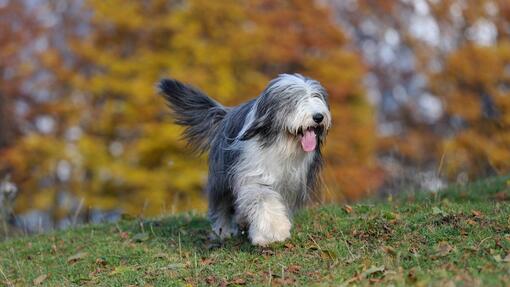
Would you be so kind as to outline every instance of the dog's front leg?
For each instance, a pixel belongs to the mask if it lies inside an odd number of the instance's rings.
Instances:
[[[291,224],[286,207],[280,194],[265,185],[252,184],[241,187],[237,192],[236,207],[237,216],[239,216],[245,221],[249,223],[249,237],[252,244],[263,246],[273,242],[282,241],[290,237]]]

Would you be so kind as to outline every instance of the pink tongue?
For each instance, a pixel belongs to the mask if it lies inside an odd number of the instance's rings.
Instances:
[[[301,139],[301,143],[302,147],[305,152],[310,152],[314,150],[315,150],[316,144],[316,135],[314,131],[312,130],[307,130]]]

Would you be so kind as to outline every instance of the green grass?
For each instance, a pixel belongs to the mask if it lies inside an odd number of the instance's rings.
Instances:
[[[35,236],[18,238],[0,243],[0,285],[29,286],[39,283],[44,286],[69,286],[78,285],[101,286],[193,286],[210,284],[219,286],[232,285],[368,285],[373,284],[396,285],[445,286],[452,283],[463,286],[502,286],[510,284],[510,188],[507,176],[478,182],[464,187],[452,187],[438,194],[422,193],[410,193],[390,199],[353,204],[351,209],[345,206],[329,206],[308,209],[297,215],[290,240],[264,248],[251,246],[244,237],[231,240],[222,245],[208,239],[209,225],[205,217],[189,214],[152,220],[139,220],[123,221],[116,224],[90,225],[70,230]]]

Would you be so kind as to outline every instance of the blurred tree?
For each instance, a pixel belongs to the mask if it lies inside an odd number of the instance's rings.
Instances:
[[[299,72],[320,80],[330,92],[334,126],[330,133],[326,149],[328,187],[322,200],[342,200],[345,195],[352,198],[375,189],[382,178],[374,162],[375,142],[372,107],[366,102],[361,84],[364,69],[355,53],[347,51],[347,39],[333,22],[326,6],[307,0],[270,1],[266,0],[222,1],[193,0],[185,1],[156,0],[131,2],[116,0],[108,1],[88,0],[84,7],[79,4],[48,2],[48,8],[59,21],[48,32],[48,46],[41,57],[42,68],[49,76],[40,86],[52,96],[38,104],[39,129],[27,134],[7,156],[17,175],[22,191],[18,210],[25,210],[31,207],[52,210],[55,221],[77,206],[76,198],[84,198],[86,206],[108,209],[118,208],[132,214],[158,215],[163,212],[206,208],[201,192],[206,178],[205,158],[191,155],[180,137],[181,129],[173,124],[162,99],[155,96],[155,84],[160,77],[169,76],[196,85],[221,102],[229,105],[238,104],[259,94],[270,79],[283,72]]]
[[[23,81],[29,78],[35,66],[29,61],[30,57],[34,52],[28,44],[33,43],[34,39],[41,31],[33,17],[32,11],[27,11],[26,7],[20,1],[8,1],[0,7],[0,60],[0,78],[1,82],[0,89],[0,156],[3,150],[13,143],[16,137],[21,131],[21,123],[16,121],[17,115],[15,113],[17,103],[22,104],[29,99],[27,94],[22,87]]]
[[[337,19],[349,32],[370,70],[365,80],[372,99],[378,107],[379,155],[384,160],[391,157],[389,170],[395,161],[404,168],[397,170],[396,177],[409,177],[405,170],[431,170],[437,175],[441,174],[453,178],[460,174],[468,174],[473,177],[508,171],[507,166],[501,162],[508,159],[504,150],[508,148],[506,140],[501,139],[507,128],[503,124],[504,105],[507,88],[508,66],[506,62],[506,42],[509,36],[510,2],[503,0],[484,0],[468,2],[461,0],[431,1],[333,1],[329,3],[334,7]],[[391,182],[399,179],[389,178]],[[488,127],[490,121],[494,126]]]
[[[454,178],[463,174],[473,178],[510,172],[510,151],[509,123],[507,117],[510,102],[509,98],[510,76],[510,45],[508,41],[510,34],[510,3],[504,0],[492,1],[476,1],[467,5],[454,0],[431,4],[431,10],[434,16],[439,19],[440,30],[450,42],[446,49],[439,49],[424,59],[440,62],[442,66],[438,69],[428,69],[427,73],[431,78],[429,86],[432,91],[440,96],[446,107],[444,116],[449,128],[441,149],[444,159],[443,165],[447,176]]]

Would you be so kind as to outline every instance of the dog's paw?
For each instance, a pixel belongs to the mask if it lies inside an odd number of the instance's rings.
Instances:
[[[236,223],[223,223],[221,224],[214,224],[212,227],[213,231],[215,234],[217,236],[222,240],[237,236],[239,232],[239,229]]]
[[[285,218],[273,219],[268,222],[264,222],[257,224],[251,224],[249,231],[249,236],[250,240],[253,245],[265,246],[271,243],[284,241],[290,237],[291,224],[288,218],[284,217]]]

